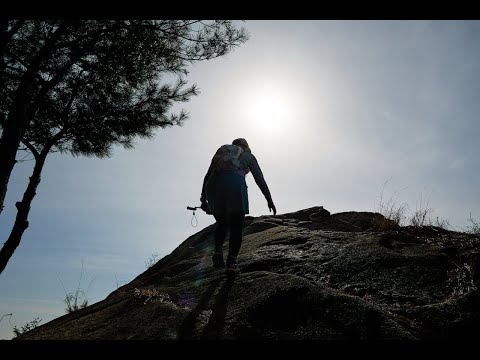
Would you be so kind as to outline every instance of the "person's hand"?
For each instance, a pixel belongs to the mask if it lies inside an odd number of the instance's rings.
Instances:
[[[273,211],[273,214],[275,217],[276,213],[276,208],[274,204],[272,203],[274,202],[270,202],[268,205],[270,213],[271,212]]]
[[[201,204],[201,208],[206,214],[210,215],[211,213],[208,203],[206,200],[203,200]]]

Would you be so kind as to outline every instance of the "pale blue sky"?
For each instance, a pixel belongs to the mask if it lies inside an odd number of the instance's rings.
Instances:
[[[322,205],[331,212],[376,210],[383,185],[389,179],[383,195],[386,200],[398,190],[398,203],[408,203],[411,214],[421,203],[433,209],[432,217],[448,220],[458,231],[467,228],[469,213],[480,219],[480,161],[478,156],[480,72],[480,21],[284,21],[245,21],[250,40],[223,58],[195,64],[190,68],[189,83],[197,83],[202,93],[181,107],[191,114],[184,126],[158,131],[154,141],[139,140],[134,150],[116,149],[112,158],[102,160],[55,154],[49,155],[29,219],[30,225],[0,279],[0,316],[12,312],[11,323],[19,327],[37,317],[43,318],[42,324],[64,314],[62,281],[69,293],[75,291],[83,261],[85,270],[80,288],[88,289],[90,304],[102,300],[118,286],[130,281],[146,269],[145,262],[154,254],[166,256],[189,236],[214,222],[211,216],[197,212],[198,228],[190,226],[191,214],[185,207],[199,205],[201,185],[212,155],[219,146],[239,137],[247,139],[263,171],[279,214]],[[6,241],[15,217],[14,204],[24,191],[32,163],[22,163],[15,167],[9,187],[5,211],[0,217],[0,236]],[[250,216],[268,215],[267,202],[249,174]],[[13,334],[9,319],[5,318],[0,324],[0,338],[11,338]]]

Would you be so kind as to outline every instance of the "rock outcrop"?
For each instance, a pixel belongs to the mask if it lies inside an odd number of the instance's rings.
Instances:
[[[88,307],[58,318],[23,335],[17,339],[244,339],[355,340],[476,339],[480,320],[480,240],[478,236],[431,227],[400,227],[377,213],[359,212],[330,213],[322,207],[314,207],[296,212],[274,216],[246,217],[243,244],[238,258],[243,273],[233,281],[227,280],[222,270],[211,267],[214,224],[183,241],[177,249],[129,283],[110,294],[106,299]]]

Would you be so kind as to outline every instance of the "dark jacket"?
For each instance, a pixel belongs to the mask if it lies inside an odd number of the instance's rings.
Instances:
[[[220,173],[216,173],[212,162],[205,176],[202,188],[201,201],[207,200],[212,214],[224,214],[241,211],[248,215],[249,211],[247,186],[245,180],[246,175],[251,172],[256,183],[259,187],[269,204],[273,204],[270,192],[265,180],[263,174],[256,158],[249,149],[244,149],[244,152],[240,155],[239,160],[241,164],[241,168],[236,170]]]

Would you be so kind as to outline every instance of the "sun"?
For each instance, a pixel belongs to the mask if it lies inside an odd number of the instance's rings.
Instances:
[[[263,88],[263,89],[255,91],[250,96],[247,116],[252,126],[256,129],[274,132],[286,131],[290,123],[292,115],[290,104],[290,100],[286,93],[276,88]]]

